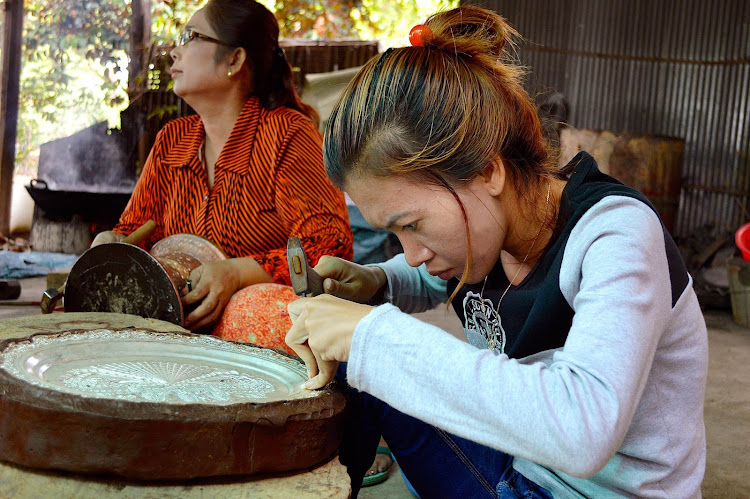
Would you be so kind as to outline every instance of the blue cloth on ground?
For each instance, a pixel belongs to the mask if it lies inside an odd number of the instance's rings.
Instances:
[[[69,254],[33,251],[21,252],[15,252],[7,250],[0,250],[0,278],[21,278],[37,276],[43,276],[55,272],[64,271],[70,269],[74,264],[79,256]]]

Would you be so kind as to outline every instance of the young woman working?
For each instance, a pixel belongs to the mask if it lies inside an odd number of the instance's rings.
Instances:
[[[370,61],[354,79],[333,111],[326,133],[325,160],[329,177],[349,194],[371,225],[396,232],[405,253],[383,264],[363,266],[324,256],[316,267],[328,294],[297,300],[288,306],[294,323],[286,341],[308,364],[310,390],[326,385],[337,374],[349,394],[348,414],[340,457],[352,476],[354,495],[382,434],[408,479],[422,497],[611,497],[699,497],[705,464],[704,395],[707,366],[707,331],[689,275],[672,240],[646,197],[598,171],[594,158],[583,152],[561,170],[544,139],[533,103],[520,84],[521,70],[508,56],[515,32],[498,14],[477,7],[466,6],[435,15],[413,32],[413,46],[388,51]],[[462,321],[468,343],[409,315],[449,301]]]

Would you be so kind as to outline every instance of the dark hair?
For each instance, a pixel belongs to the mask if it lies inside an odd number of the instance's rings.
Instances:
[[[310,106],[302,102],[294,84],[292,69],[278,43],[279,31],[278,22],[274,14],[261,4],[253,0],[210,0],[205,7],[207,21],[223,42],[231,46],[244,48],[247,54],[247,63],[252,71],[254,93],[265,108],[270,109],[285,106],[306,114],[318,127],[319,121],[318,113]]]
[[[448,189],[456,198],[464,213],[468,236],[468,218],[454,187],[469,184],[497,157],[501,159],[521,198],[530,204],[539,197],[549,178],[561,176],[550,150],[544,139],[534,103],[522,86],[523,68],[508,58],[507,49],[518,35],[502,17],[491,11],[470,4],[428,17],[426,24],[434,34],[423,46],[391,49],[367,62],[345,90],[332,111],[325,135],[324,156],[327,172],[332,181],[341,188],[350,176],[365,173],[376,176],[415,175]],[[468,274],[471,252],[469,239],[467,263],[460,286]],[[557,215],[543,220],[553,228]],[[528,217],[542,218],[530,209]]]

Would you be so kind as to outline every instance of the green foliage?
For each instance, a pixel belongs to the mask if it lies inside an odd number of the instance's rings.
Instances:
[[[39,144],[68,135],[99,121],[106,120],[113,124],[119,124],[118,111],[128,104],[125,91],[130,7],[126,0],[26,0],[23,36],[23,64],[21,76],[17,144],[17,170],[24,174],[34,175]]]
[[[273,8],[280,23],[281,37],[316,38],[345,38],[358,37],[354,30],[355,21],[350,14],[361,7],[362,0],[340,0],[336,1],[324,0],[277,0]]]
[[[180,32],[187,23],[191,15],[197,10],[205,5],[208,0],[152,0],[152,32],[155,45],[169,45],[173,44]]]
[[[26,17],[24,35],[25,54],[28,60],[50,59],[63,62],[69,59],[68,51],[83,52],[87,58],[101,61],[104,66],[109,62],[115,63],[117,59],[116,52],[126,48],[128,41],[128,23],[129,7],[124,0],[27,0],[25,4]]]
[[[117,91],[122,79],[117,75],[123,70],[120,64],[128,45],[129,7],[124,0],[27,0],[25,4],[26,19],[24,23],[23,50],[24,59],[29,63],[46,63],[45,78],[49,86],[49,94],[58,95],[70,83],[67,67],[71,60],[85,59],[98,62],[101,66],[102,81],[101,85],[110,97],[109,105],[119,104],[121,97]],[[52,98],[48,93],[45,100]]]
[[[362,0],[360,9],[352,12],[352,17],[355,21],[355,30],[362,40],[378,39],[383,47],[395,47],[409,45],[408,38],[409,32],[414,25],[424,22],[428,16],[437,12],[454,8],[459,5],[459,0]]]
[[[452,8],[458,6],[459,0],[277,0],[271,8],[279,19],[282,37],[322,39],[331,38],[351,38],[367,40],[378,39],[386,46],[403,45],[408,38],[408,32],[413,25],[423,21],[428,15],[440,10]]]

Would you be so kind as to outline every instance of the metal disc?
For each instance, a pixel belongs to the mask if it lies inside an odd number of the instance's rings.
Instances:
[[[183,309],[179,293],[166,271],[155,258],[139,247],[123,243],[113,243],[96,246],[88,250],[80,257],[71,270],[66,286],[64,300],[66,312],[111,312],[129,314],[158,319],[181,325],[183,320]]]
[[[203,264],[214,261],[224,260],[228,257],[221,249],[209,240],[197,235],[181,233],[172,235],[155,242],[151,249],[150,254],[157,259],[170,254],[177,253],[184,253],[191,256]]]
[[[226,342],[211,336],[202,336],[132,330],[115,331],[105,329],[60,335],[37,335],[26,341],[10,344],[0,356],[0,369],[21,380],[44,388],[82,397],[166,404],[205,404],[226,405],[251,402],[257,403],[318,396],[318,392],[305,390],[302,385],[307,378],[305,366],[301,361],[273,350],[250,345]]]

